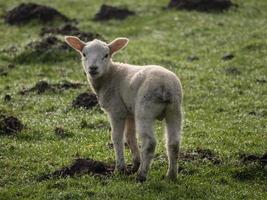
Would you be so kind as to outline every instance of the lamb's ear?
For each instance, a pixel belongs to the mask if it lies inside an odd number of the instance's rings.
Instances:
[[[108,46],[110,50],[110,55],[114,54],[114,53],[123,48],[128,44],[129,40],[130,39],[124,38],[116,38],[116,39],[112,41],[112,42],[108,44]]]
[[[74,36],[65,36],[65,40],[67,44],[80,53],[81,53],[85,45],[86,45],[85,42],[82,41],[78,38]]]

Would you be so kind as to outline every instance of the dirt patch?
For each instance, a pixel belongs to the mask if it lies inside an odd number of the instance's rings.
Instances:
[[[36,91],[37,94],[41,94],[48,90],[52,90],[52,88],[49,84],[49,83],[45,81],[41,81],[37,83],[35,83],[37,84],[33,87],[29,89],[26,89],[22,91],[20,91],[20,94],[25,95],[23,94],[27,94],[27,93]]]
[[[260,84],[266,84],[267,82],[267,78],[263,78],[261,79],[256,79],[256,82]]]
[[[85,158],[87,159],[81,158],[77,158],[68,166],[63,167],[51,173],[43,175],[38,178],[39,181],[55,178],[62,177],[72,177],[76,175],[80,175],[87,174],[99,176],[108,176],[112,175],[115,169],[115,165],[113,164],[108,164],[101,161],[94,160],[90,158]],[[129,175],[133,173],[132,169],[132,165],[127,165],[126,168],[125,174],[127,175],[128,174]]]
[[[56,127],[54,130],[55,135],[60,138],[65,138],[73,136],[72,135],[72,134],[68,132],[68,131],[61,127]]]
[[[108,5],[103,4],[100,9],[98,13],[95,14],[94,19],[96,21],[103,21],[113,19],[122,20],[128,17],[128,16],[135,15],[135,12],[128,10],[130,9],[125,8],[121,8]]]
[[[257,115],[256,111],[252,110],[254,111],[251,111],[247,114],[255,116]]]
[[[24,126],[19,119],[13,116],[9,116],[3,115],[1,113],[0,118],[0,134],[10,135],[19,133],[20,132],[21,132]]]
[[[40,35],[43,36],[47,34],[53,34],[66,35],[70,35],[79,37],[81,40],[86,41],[90,41],[97,38],[97,39],[104,40],[102,36],[100,34],[91,32],[85,32],[81,31],[75,26],[71,24],[65,24],[60,27],[43,27],[41,30],[41,31]]]
[[[238,180],[239,181],[249,181],[253,180],[264,181],[266,182],[267,178],[267,170],[262,167],[258,165],[251,165],[249,166],[243,167],[239,169],[232,172],[232,177]]]
[[[11,101],[12,97],[10,96],[12,95],[6,94],[3,99],[6,103],[7,102]]]
[[[225,53],[227,54],[223,55],[222,60],[226,61],[230,60],[234,58],[234,55],[231,53]]]
[[[180,10],[195,10],[205,12],[212,12],[210,11],[220,12],[228,9],[231,7],[237,7],[237,4],[232,3],[231,0],[171,0],[168,5],[168,8],[174,8]]]
[[[32,88],[26,89],[25,89],[19,92],[19,94],[24,95],[25,95],[32,92],[36,92],[38,94],[42,94],[48,91],[56,92],[69,89],[76,89],[80,88],[83,84],[79,83],[72,83],[68,81],[64,81],[60,83],[54,84],[49,84],[48,82],[44,81],[38,81]]]
[[[180,160],[184,161],[189,162],[197,160],[208,160],[212,162],[214,164],[219,164],[221,163],[221,159],[215,154],[215,152],[209,149],[206,149],[198,148],[194,150],[190,150],[182,151],[180,154]]]
[[[46,6],[33,3],[23,3],[7,12],[5,16],[4,17],[5,22],[12,25],[24,24],[32,20],[37,20],[43,22],[43,23],[50,22],[53,20],[58,19],[65,21],[71,21],[66,16],[60,13],[60,12],[53,8]]]
[[[266,168],[267,164],[267,152],[264,153],[266,154],[260,155],[259,155],[243,153],[239,155],[239,158],[242,165],[237,169],[232,172],[232,176],[239,181],[240,181],[261,180],[266,182],[267,178],[267,172]]]
[[[37,40],[29,43],[25,46],[21,52],[17,53],[17,54],[14,59],[15,62],[19,63],[40,62],[56,62],[66,60],[69,56],[69,54],[74,55],[68,45],[63,41],[55,36],[49,35],[49,36],[41,38],[40,40]]]
[[[106,175],[110,175],[113,173],[114,169],[114,165],[109,165],[103,162],[94,160],[89,158],[87,159],[77,158],[79,159],[74,160],[74,161],[70,166],[64,167],[52,173],[44,175],[39,178],[39,180],[43,180],[60,177],[65,177],[69,176],[71,177],[75,175],[87,174]]]
[[[15,64],[11,63],[10,62],[7,66],[7,68],[12,69],[13,69],[17,66]]]
[[[90,109],[98,104],[98,101],[96,95],[93,93],[87,92],[79,94],[74,100],[73,99],[72,106],[76,108],[82,107],[88,109]]]
[[[35,41],[30,43],[25,47],[32,49],[37,52],[39,53],[43,53],[48,51],[52,49],[55,49],[64,50],[68,49],[68,47],[66,43],[58,39],[57,37],[53,36],[49,36],[47,37],[41,38],[43,39],[39,41]]]
[[[264,155],[260,156],[252,154],[241,154],[240,156],[241,162],[247,164],[245,163],[257,162],[264,166],[266,166],[267,164],[267,151]]]
[[[194,55],[190,55],[192,56],[188,56],[187,59],[187,60],[191,62],[199,60],[199,57]]]
[[[58,89],[64,90],[71,89],[78,89],[82,86],[84,85],[80,83],[73,83],[68,81],[64,81],[61,83],[51,85],[55,87]]]
[[[241,72],[238,68],[234,67],[226,67],[225,69],[225,73],[229,75],[240,75],[241,73]]]
[[[0,68],[0,76],[7,76],[8,74],[7,70],[3,68]]]

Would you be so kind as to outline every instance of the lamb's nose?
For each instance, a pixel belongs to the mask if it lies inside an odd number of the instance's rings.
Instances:
[[[90,71],[96,71],[98,67],[94,65],[92,66],[90,66]]]

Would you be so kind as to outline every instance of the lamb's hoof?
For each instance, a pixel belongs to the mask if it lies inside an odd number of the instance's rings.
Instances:
[[[172,181],[176,181],[177,179],[177,173],[172,172],[168,172],[166,176],[167,178],[168,179]]]
[[[131,173],[136,173],[138,171],[140,164],[140,162],[135,162],[137,163],[134,163],[131,169]]]
[[[137,174],[136,181],[142,183],[146,181],[146,176],[139,174]]]
[[[127,168],[125,166],[123,167],[116,167],[114,171],[115,175],[116,174],[126,175],[128,172],[127,173]]]

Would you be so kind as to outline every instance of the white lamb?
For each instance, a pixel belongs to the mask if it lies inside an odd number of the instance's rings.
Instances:
[[[181,105],[182,101],[182,91],[181,84],[176,75],[163,67],[151,65],[147,66],[137,66],[113,62],[111,58],[113,54],[127,45],[129,39],[123,38],[118,38],[108,44],[96,39],[90,42],[85,43],[78,38],[73,36],[66,36],[65,39],[69,45],[81,54],[82,58],[82,63],[91,87],[97,95],[100,105],[108,114],[112,129],[112,140],[114,145],[116,160],[116,171],[124,173],[126,169],[124,157],[124,134],[133,156],[133,172],[138,170],[137,177],[137,181],[145,181],[156,146],[156,140],[153,131],[153,123],[155,119],[165,119],[167,131],[167,148],[169,165],[167,175],[171,179],[176,179],[177,173],[177,162],[181,137],[182,121]],[[136,136],[136,131],[140,134],[141,144],[141,157],[139,151]]]

